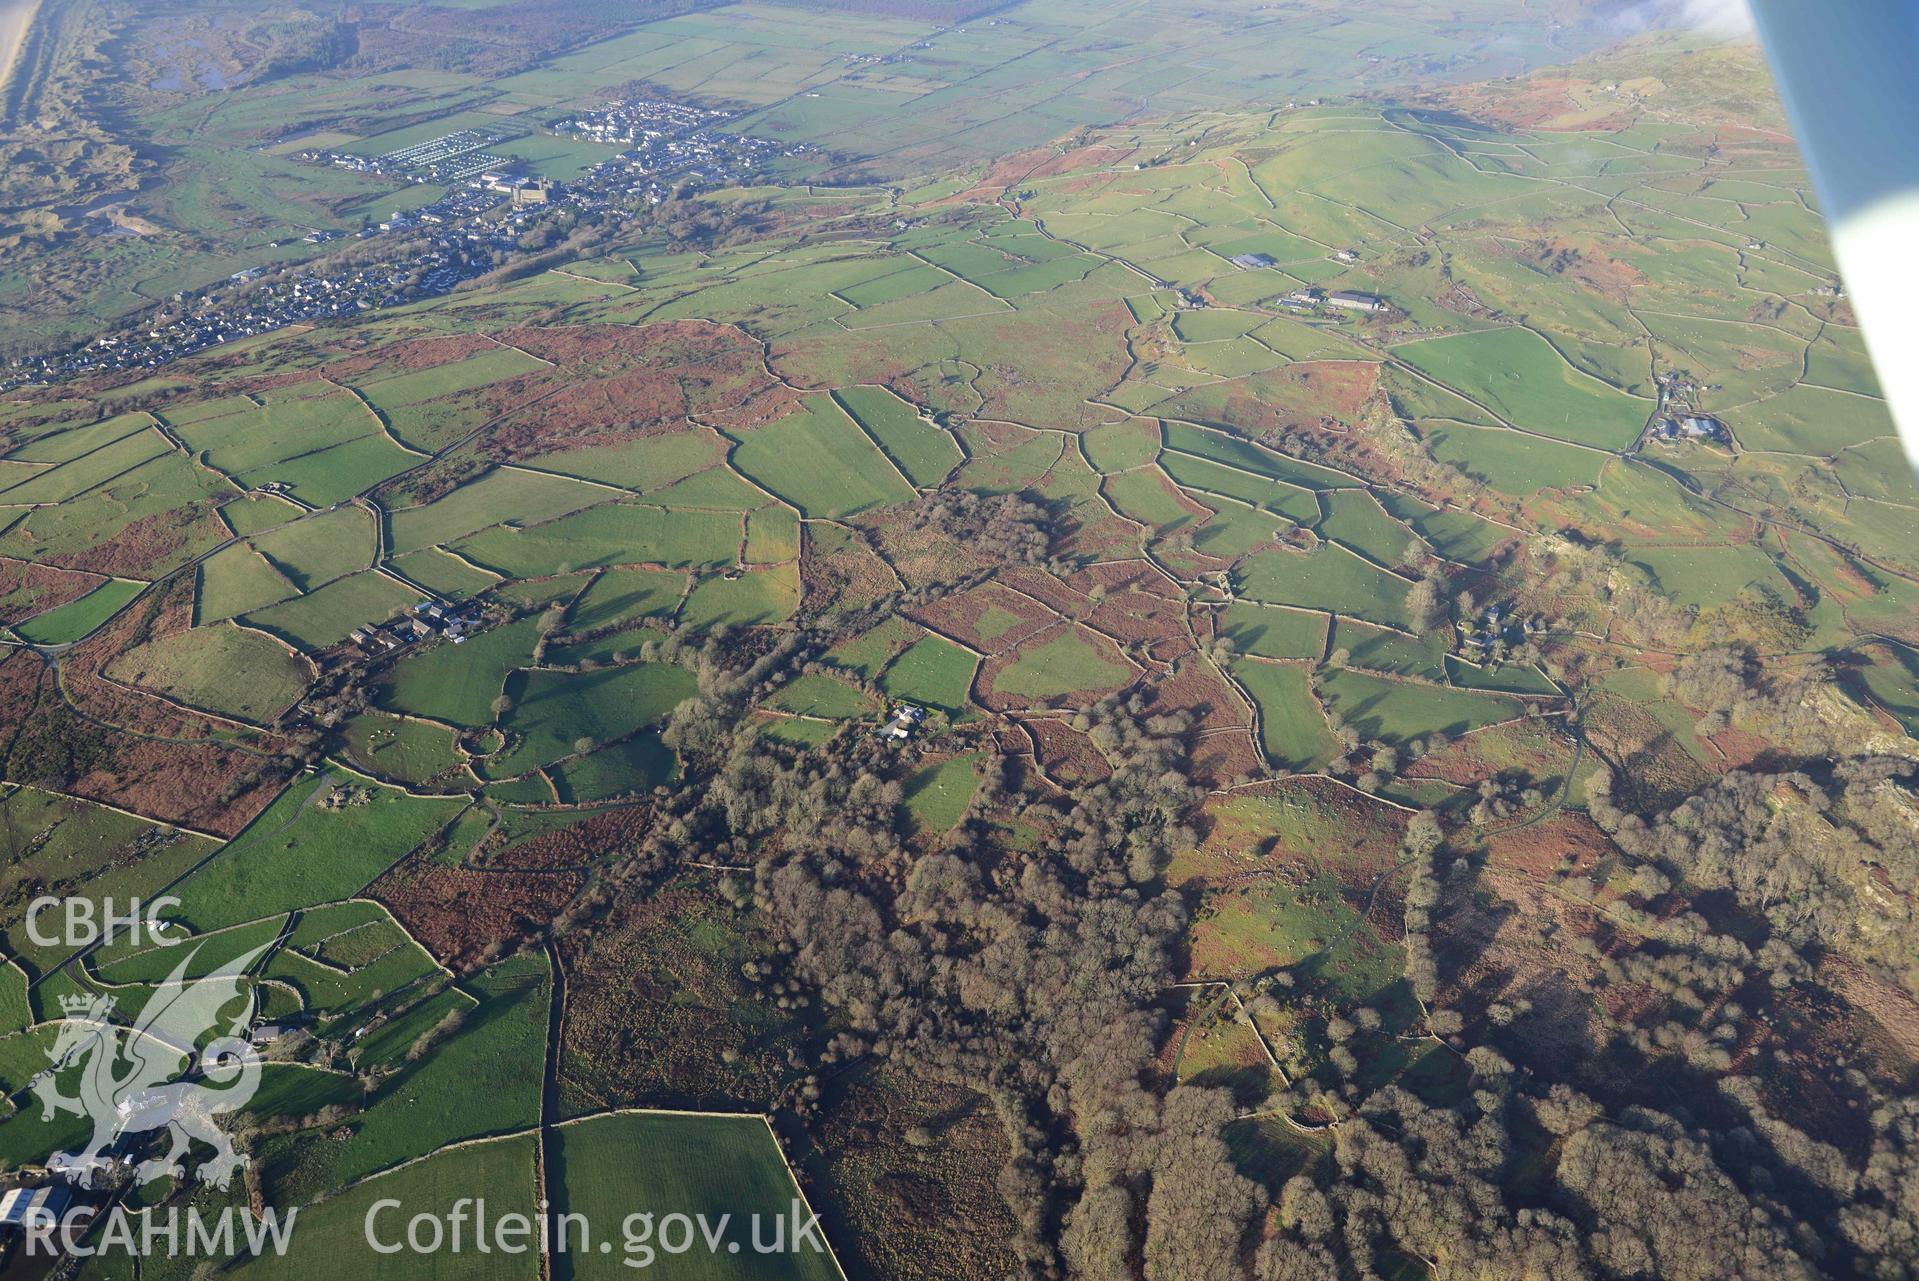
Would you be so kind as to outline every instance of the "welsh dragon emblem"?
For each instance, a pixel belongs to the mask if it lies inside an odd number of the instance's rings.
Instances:
[[[95,1174],[111,1165],[110,1147],[123,1135],[165,1130],[170,1138],[170,1150],[136,1166],[135,1178],[142,1183],[164,1176],[185,1178],[184,1159],[194,1139],[213,1149],[214,1156],[194,1169],[196,1178],[224,1189],[248,1161],[214,1119],[244,1106],[258,1090],[261,1060],[245,1034],[253,1013],[251,990],[243,975],[268,946],[263,945],[197,978],[186,978],[199,948],[190,951],[126,1026],[112,1020],[118,999],[112,995],[62,996],[63,1022],[49,1054],[51,1065],[30,1083],[46,1121],[66,1112],[90,1119],[94,1129],[89,1143],[79,1152],[57,1154],[48,1162],[83,1187],[93,1186]],[[59,1079],[79,1065],[78,1095],[64,1094]],[[227,1021],[221,1016],[244,997],[238,1013]]]

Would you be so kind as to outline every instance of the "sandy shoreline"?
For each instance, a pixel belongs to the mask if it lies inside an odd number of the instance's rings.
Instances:
[[[4,90],[12,74],[41,0],[0,0],[0,90]]]

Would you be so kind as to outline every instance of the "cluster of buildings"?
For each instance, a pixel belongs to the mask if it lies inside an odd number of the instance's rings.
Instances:
[[[0,391],[87,373],[153,368],[227,342],[295,324],[332,320],[441,294],[526,252],[519,245],[524,232],[554,211],[568,209],[622,217],[632,201],[663,202],[674,188],[708,187],[745,181],[778,157],[807,154],[818,148],[714,131],[700,125],[724,114],[673,104],[652,104],[668,114],[643,116],[662,125],[684,118],[692,126],[686,134],[648,138],[637,114],[629,125],[642,136],[633,149],[592,168],[565,186],[516,173],[514,162],[484,150],[508,135],[491,130],[465,130],[374,159],[311,149],[302,158],[366,172],[395,173],[437,183],[462,175],[439,199],[360,230],[360,240],[406,232],[429,237],[423,246],[412,236],[391,261],[332,266],[323,262],[275,275],[273,264],[247,268],[210,290],[178,295],[158,317],[98,338],[76,350],[14,359],[0,375]],[[339,231],[315,231],[304,238],[317,245],[343,236]]]
[[[1377,294],[1345,290],[1323,291],[1317,288],[1308,287],[1293,292],[1278,300],[1278,305],[1283,309],[1296,312],[1311,312],[1323,308],[1329,308],[1366,313],[1385,313],[1393,310],[1391,301]]]
[[[362,238],[407,231],[428,235],[425,244],[409,239],[405,253],[390,260],[339,266],[321,262],[261,282],[261,270],[251,270],[198,295],[177,294],[167,312],[128,330],[102,336],[73,351],[14,359],[0,377],[0,394],[23,385],[95,372],[154,368],[221,344],[300,323],[327,321],[442,294],[522,253],[518,238],[552,206],[544,203],[514,202],[467,187],[434,204],[408,212],[395,212],[390,219],[361,233]]]
[[[783,142],[724,130],[729,113],[653,99],[624,100],[556,123],[553,127],[561,135],[625,148],[621,153],[589,169],[583,182],[602,197],[641,197],[654,204],[662,203],[672,186],[707,187],[748,181],[782,158],[802,156],[818,151],[812,144]]]
[[[1670,442],[1703,441],[1726,443],[1730,441],[1730,433],[1723,422],[1716,417],[1697,410],[1696,403],[1699,388],[1691,377],[1683,372],[1660,372],[1655,376],[1658,392],[1658,407],[1653,430],[1654,439]]]
[[[25,1233],[32,1225],[58,1223],[73,1201],[71,1189],[64,1183],[49,1183],[38,1187],[12,1187],[0,1196],[0,1233],[10,1238],[17,1233]]]
[[[1729,440],[1729,433],[1723,422],[1711,415],[1696,413],[1683,413],[1661,418],[1657,428],[1658,436],[1669,441],[1706,440],[1723,443]]]
[[[805,155],[817,149],[808,143],[786,144],[746,135],[722,135],[705,132],[681,138],[646,142],[588,169],[586,179],[605,196],[643,197],[659,205],[674,187],[706,188],[748,182],[779,158]]]
[[[373,157],[314,148],[297,153],[302,160],[359,173],[396,176],[412,182],[455,185],[485,171],[510,166],[511,160],[485,151],[518,135],[505,129],[481,128],[461,130],[418,144]]]
[[[608,145],[627,147],[686,135],[728,119],[731,113],[697,107],[690,104],[654,99],[632,99],[613,102],[600,109],[555,122],[552,128],[564,135]]]
[[[249,290],[253,277],[228,282],[237,289],[207,291],[171,319],[149,321],[147,329],[102,336],[71,352],[18,359],[0,379],[0,391],[84,373],[156,367],[217,345],[300,323],[342,318],[370,309],[449,289],[460,280],[490,268],[490,263],[476,269],[443,246],[411,259],[405,269],[383,264],[329,270],[312,268]],[[424,269],[415,283],[413,270]]]
[[[1462,620],[1457,624],[1464,648],[1470,657],[1482,665],[1494,665],[1502,658],[1507,648],[1525,641],[1544,629],[1532,620],[1515,621],[1509,608],[1499,603],[1493,603],[1486,608],[1480,621]]]
[[[444,637],[456,644],[462,643],[479,622],[477,615],[458,611],[454,606],[440,600],[427,600],[415,605],[402,618],[383,624],[369,624],[353,629],[349,636],[350,642],[371,657],[389,654],[421,641]]]
[[[1370,313],[1382,313],[1392,310],[1392,304],[1383,296],[1359,291],[1336,290],[1325,294],[1324,305],[1338,309]]]
[[[502,195],[510,195],[515,188],[504,183],[496,186],[486,185],[480,180],[474,180],[465,185],[449,190],[436,201],[407,210],[395,209],[390,217],[358,233],[363,240],[379,234],[450,225],[475,219],[500,206]]]

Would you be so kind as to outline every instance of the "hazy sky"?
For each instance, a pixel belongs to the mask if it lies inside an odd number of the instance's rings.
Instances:
[[[1745,0],[1644,0],[1627,11],[1626,20],[1639,26],[1685,26],[1728,35],[1749,33],[1753,30],[1752,19]]]

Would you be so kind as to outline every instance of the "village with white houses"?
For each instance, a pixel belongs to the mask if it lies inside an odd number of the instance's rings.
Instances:
[[[446,188],[437,199],[350,231],[315,227],[298,239],[315,247],[347,238],[404,237],[388,261],[348,266],[262,264],[235,272],[220,286],[178,294],[145,319],[64,352],[17,358],[0,373],[0,392],[88,372],[159,367],[211,347],[296,324],[337,319],[436,296],[525,256],[525,235],[558,211],[587,212],[614,220],[681,195],[756,179],[778,160],[812,154],[818,148],[720,131],[727,113],[657,99],[622,100],[554,122],[550,130],[559,136],[623,146],[627,149],[561,182],[533,172],[510,153],[510,142],[527,134],[502,127],[470,128],[374,156],[311,147],[296,154],[304,162]]]

